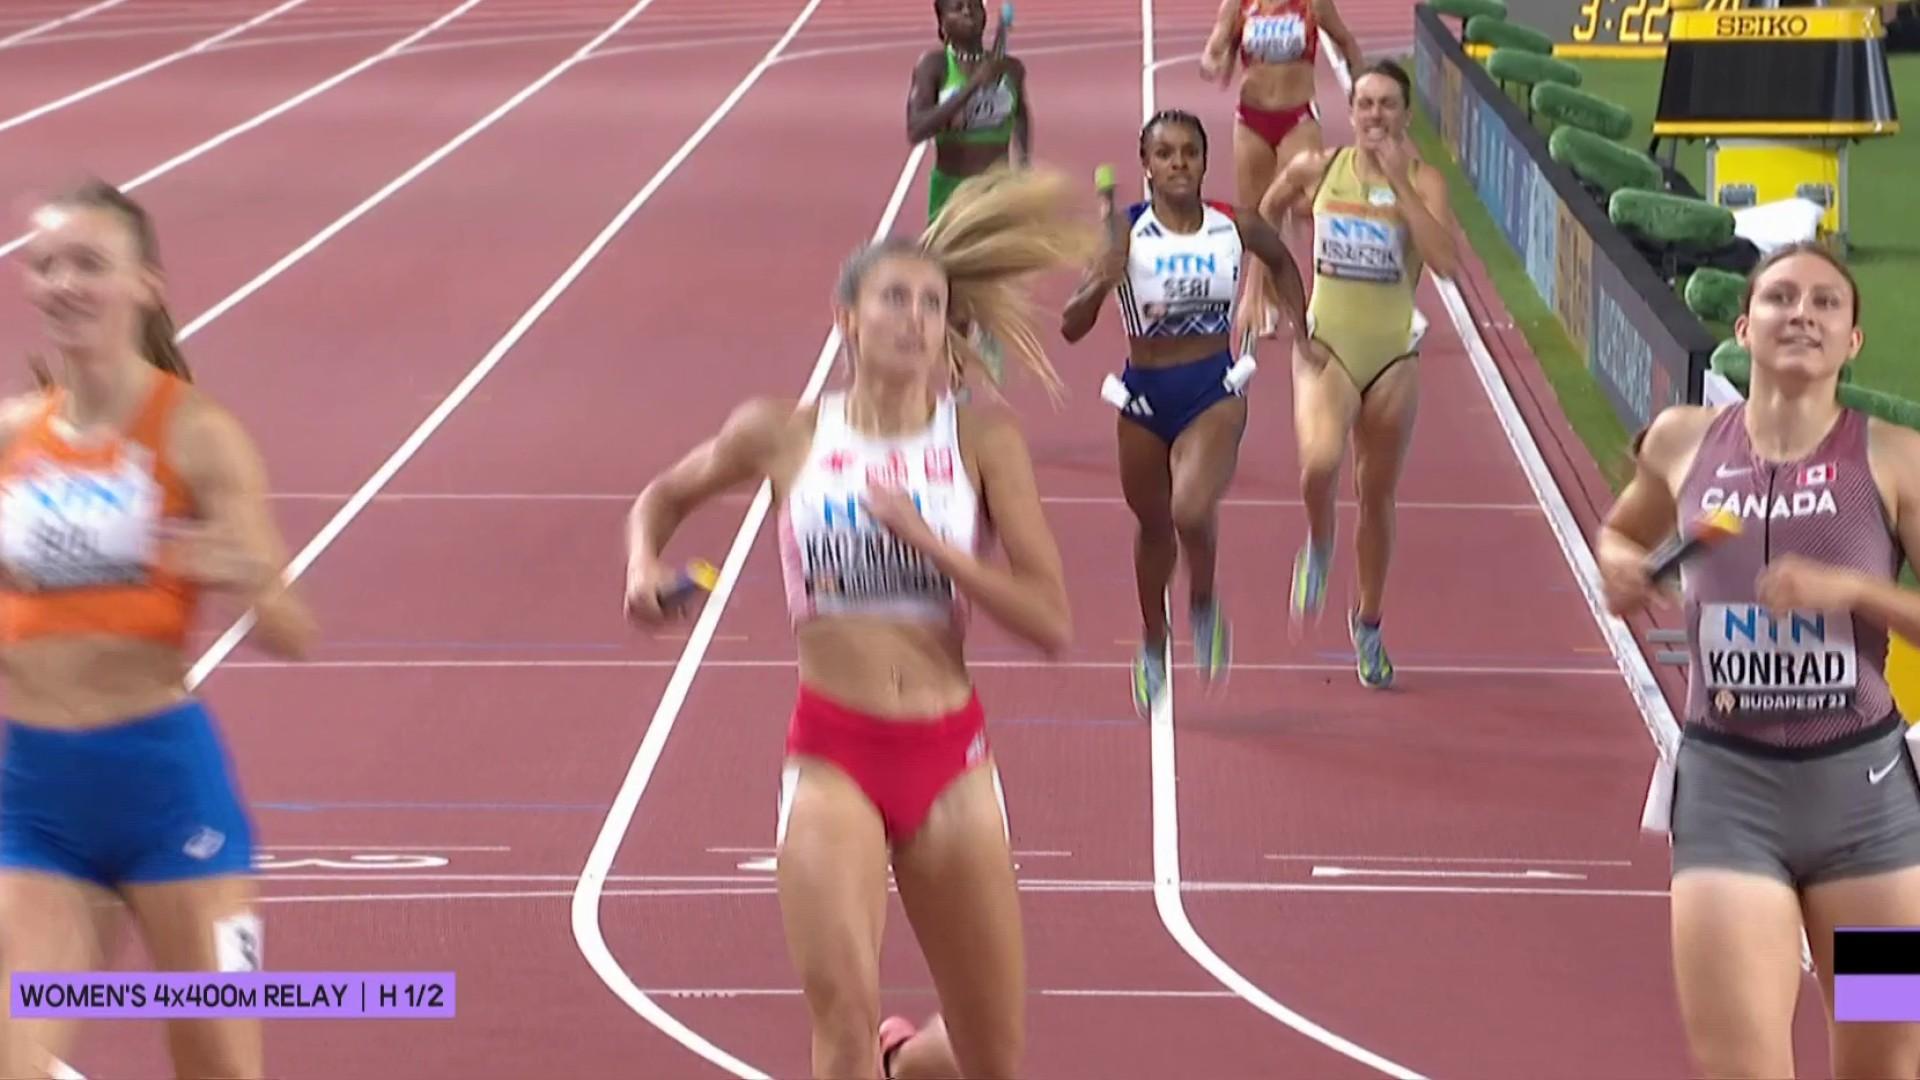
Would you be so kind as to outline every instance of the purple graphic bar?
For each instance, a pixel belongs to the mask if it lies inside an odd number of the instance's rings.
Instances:
[[[455,975],[451,972],[247,972],[243,973],[181,972],[15,972],[11,978],[10,1003],[15,1018],[132,1019],[452,1019],[455,1015]]]
[[[1835,1019],[1839,1022],[1920,1022],[1920,975],[1836,975],[1835,980]]]

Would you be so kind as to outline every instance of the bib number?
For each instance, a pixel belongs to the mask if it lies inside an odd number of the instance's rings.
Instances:
[[[1703,606],[1698,635],[1709,707],[1717,714],[1833,711],[1852,706],[1859,669],[1850,616],[1844,613],[1791,611],[1776,614],[1757,604],[1711,604]]]

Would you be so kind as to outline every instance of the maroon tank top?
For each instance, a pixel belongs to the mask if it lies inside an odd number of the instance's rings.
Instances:
[[[1723,507],[1740,516],[1742,529],[1684,567],[1682,580],[1686,614],[1691,630],[1687,722],[1782,747],[1810,748],[1839,740],[1883,721],[1896,707],[1884,674],[1889,637],[1883,627],[1845,612],[1797,611],[1774,614],[1757,602],[1756,578],[1770,561],[1788,553],[1893,581],[1905,556],[1869,467],[1867,416],[1847,409],[1815,450],[1796,461],[1773,463],[1755,455],[1745,428],[1745,404],[1728,407],[1713,419],[1681,488],[1677,504],[1683,522]]]

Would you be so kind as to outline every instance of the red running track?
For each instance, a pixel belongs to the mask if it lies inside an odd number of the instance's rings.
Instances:
[[[291,667],[236,650],[204,686],[231,737],[261,829],[273,968],[458,971],[461,1016],[443,1024],[271,1025],[271,1066],[282,1076],[724,1075],[695,1049],[778,1076],[806,1072],[806,1021],[780,936],[770,869],[775,783],[794,676],[775,559],[758,534],[702,651],[680,630],[635,638],[619,619],[620,519],[636,487],[750,394],[799,394],[820,353],[837,262],[895,208],[902,232],[922,222],[926,165],[901,138],[904,78],[931,29],[887,0],[824,0],[726,115],[682,151],[807,7],[804,0],[657,0],[533,96],[510,102],[633,9],[621,0],[485,0],[411,50],[180,166],[139,192],[161,218],[182,323],[216,311],[187,344],[203,382],[246,417],[271,463],[282,525],[311,558],[303,580],[328,633],[317,660]],[[1137,632],[1126,513],[1113,471],[1113,417],[1093,391],[1124,350],[1112,312],[1087,343],[1055,352],[1076,393],[1060,414],[1020,390],[1052,523],[1072,559],[1078,644],[1061,665],[1040,664],[983,624],[973,646],[1009,798],[1028,920],[1032,1073],[1047,1076],[1675,1075],[1687,1069],[1666,968],[1665,852],[1635,831],[1651,751],[1634,704],[1432,286],[1420,427],[1407,475],[1387,628],[1402,685],[1386,695],[1359,688],[1339,617],[1294,643],[1282,623],[1290,554],[1302,535],[1284,359],[1269,348],[1223,538],[1222,568],[1238,629],[1236,678],[1211,700],[1179,669],[1173,714],[1151,725],[1133,717],[1125,667]],[[456,0],[383,5],[315,0],[268,41],[202,54],[0,135],[0,191],[11,202],[73,166],[135,176],[359,62],[459,6]],[[1213,193],[1230,194],[1231,96],[1199,83],[1191,60],[1213,15],[1212,0],[1155,0],[1153,56],[1167,60],[1143,101],[1139,7],[1032,0],[1015,35],[1032,71],[1040,156],[1079,175],[1132,158],[1143,112],[1175,103],[1203,114],[1215,139]],[[131,0],[111,13],[148,33],[89,38],[78,21],[0,65],[0,100],[18,112],[71,91],[47,73],[80,56],[94,82],[266,9],[258,0],[187,18],[180,4]],[[162,1059],[153,1025],[94,1025],[75,1061],[92,1075],[150,1074]],[[934,1007],[928,979],[896,906],[885,961],[886,1007],[919,1016]],[[689,523],[677,551],[721,557],[743,524],[744,496]],[[1368,41],[1406,41],[1405,11],[1357,9],[1347,17]],[[555,297],[548,290],[656,176],[651,196]],[[0,350],[29,343],[33,320],[16,304],[0,324]],[[471,137],[405,184],[367,201],[466,131]],[[1337,82],[1321,86],[1330,136],[1344,138]],[[1344,553],[1331,586],[1336,613],[1351,586]]]

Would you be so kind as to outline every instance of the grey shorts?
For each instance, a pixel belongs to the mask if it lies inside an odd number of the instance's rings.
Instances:
[[[1907,723],[1897,715],[1848,744],[1822,753],[1786,752],[1736,742],[1716,732],[1689,727],[1679,747],[1671,820],[1673,874],[1696,868],[1724,868],[1759,873],[1799,887],[1840,879],[1888,872],[1920,864],[1920,780],[1907,739]]]

